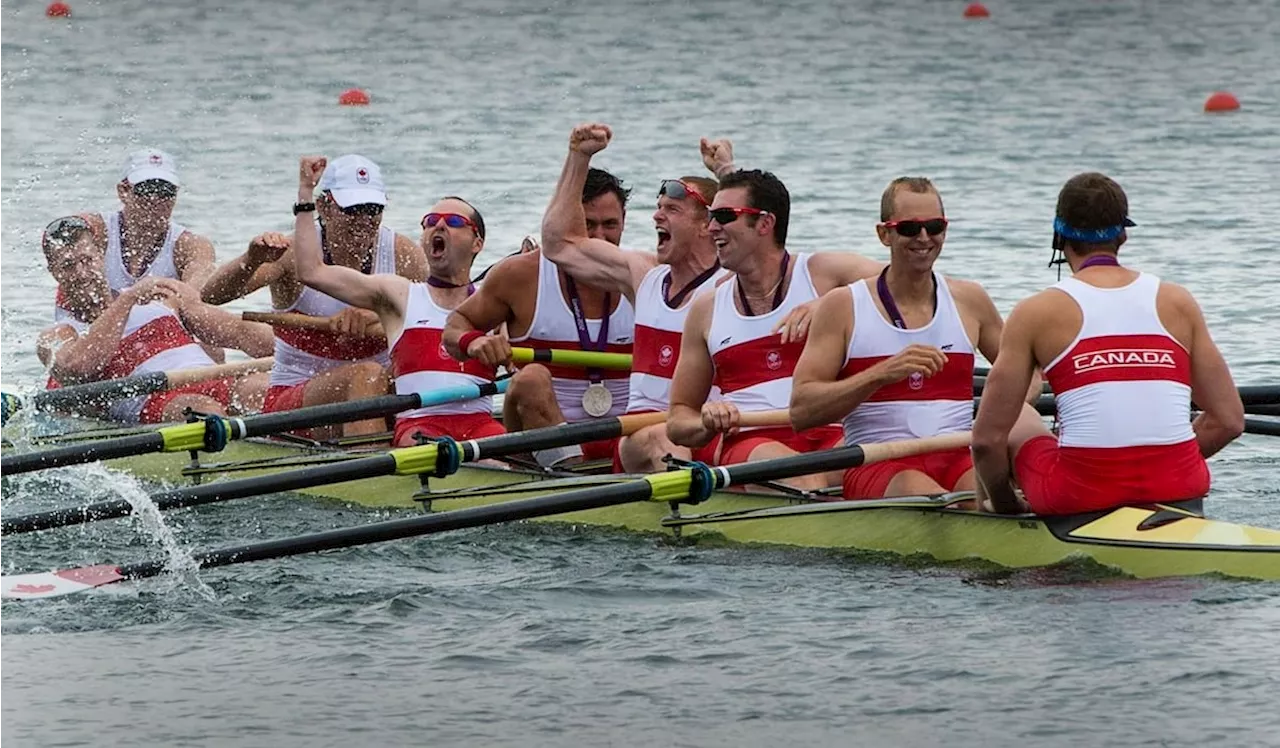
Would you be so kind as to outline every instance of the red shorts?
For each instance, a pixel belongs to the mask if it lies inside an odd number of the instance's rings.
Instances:
[[[899,473],[909,470],[915,470],[923,473],[947,491],[953,491],[961,477],[973,468],[972,456],[968,447],[925,454],[849,469],[844,474],[842,495],[847,499],[870,499],[883,498],[890,482]]]
[[[396,418],[393,441],[395,447],[413,446],[417,444],[414,435],[419,434],[429,437],[442,437],[447,436],[460,441],[477,439],[505,434],[506,430],[502,424],[487,413],[472,413],[470,414],[436,415],[426,415],[413,418]]]
[[[153,424],[163,422],[163,412],[172,400],[183,395],[205,395],[215,400],[225,408],[229,404],[231,396],[231,383],[229,379],[216,379],[196,383],[152,394],[145,400],[139,415],[139,423]]]
[[[581,445],[584,459],[589,461],[609,459],[615,459],[617,447],[620,437],[594,441],[585,443]]]
[[[303,407],[304,392],[307,382],[294,385],[273,385],[269,387],[265,395],[262,412],[266,413],[293,410]]]
[[[703,447],[693,450],[692,459],[711,465],[729,465],[747,462],[753,450],[762,445],[770,443],[778,443],[798,453],[809,453],[830,449],[842,445],[843,434],[840,426],[829,425],[816,427],[798,433],[786,426],[761,428],[744,431],[728,436],[718,435],[709,443]]]
[[[1194,438],[1180,444],[1104,449],[1060,448],[1055,437],[1046,435],[1032,438],[1020,448],[1014,460],[1014,475],[1034,513],[1045,515],[1073,514],[1111,509],[1119,506],[1198,498],[1207,494],[1210,486],[1209,469]]]

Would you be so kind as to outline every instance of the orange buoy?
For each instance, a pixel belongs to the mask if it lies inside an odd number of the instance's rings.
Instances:
[[[59,0],[48,5],[46,9],[46,16],[52,18],[63,18],[72,16],[71,9],[69,5]]]
[[[989,17],[990,13],[986,6],[980,2],[972,2],[966,6],[963,13],[963,17],[969,19],[980,19]]]
[[[357,88],[353,88],[342,92],[339,97],[339,104],[343,106],[361,106],[370,104],[370,97],[364,90]]]
[[[1211,94],[1205,102],[1204,107],[1204,112],[1219,112],[1234,111],[1240,109],[1240,103],[1236,96],[1228,92],[1221,91]]]

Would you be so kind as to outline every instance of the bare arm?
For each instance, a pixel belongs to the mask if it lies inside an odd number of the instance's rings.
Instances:
[[[980,284],[970,281],[949,279],[953,294],[974,316],[980,326],[976,348],[990,362],[994,362],[999,354],[1004,328],[1004,322],[988,293]],[[1042,376],[1038,366],[1034,370],[1024,401],[1033,404],[1039,399],[1042,391]]]
[[[871,259],[853,251],[825,251],[816,253],[809,260],[810,273],[816,290],[820,296],[835,288],[853,283],[864,278],[877,276],[885,267],[885,263]]]
[[[148,277],[122,292],[98,317],[83,334],[68,340],[53,354],[51,364],[51,375],[63,384],[88,382],[96,380],[115,355],[131,310],[136,305],[173,296],[172,280]]]
[[[396,274],[412,282],[425,282],[429,274],[429,269],[424,251],[420,244],[398,233],[395,238]]]
[[[589,238],[582,202],[582,191],[587,178],[592,155],[607,146],[611,134],[606,126],[593,124],[577,126],[570,135],[570,149],[552,199],[543,218],[541,239],[543,254],[579,282],[601,290],[624,294],[634,303],[635,291],[643,277],[656,263],[656,257],[648,253],[626,252],[605,240]]]
[[[703,447],[714,438],[715,432],[704,425],[701,410],[709,395],[713,383],[714,367],[706,341],[715,294],[704,294],[693,301],[683,331],[680,356],[672,380],[666,435],[676,444],[691,447]]]
[[[1199,306],[1189,292],[1179,286],[1165,284],[1175,295],[1176,303],[1192,325],[1192,343],[1190,347],[1192,396],[1194,402],[1202,411],[1193,422],[1193,428],[1202,456],[1208,459],[1240,435],[1244,429],[1244,407],[1230,371],[1220,351],[1212,339]]]
[[[463,334],[475,331],[486,332],[497,329],[513,315],[512,303],[513,291],[519,284],[528,282],[528,260],[538,263],[535,255],[521,255],[502,262],[493,267],[475,293],[449,315],[443,335],[443,342],[450,355],[463,362],[471,356],[458,345]],[[484,363],[494,363],[488,359]]]
[[[1039,328],[1037,297],[1033,297],[1015,307],[1004,327],[999,353],[987,378],[978,413],[973,426],[972,454],[979,484],[996,512],[1017,513],[1023,508],[1011,485],[1011,468],[1009,452],[1009,435],[1025,406],[1021,397],[1029,389],[1036,367],[1032,338],[1035,330]]]
[[[283,278],[291,264],[291,259],[285,256],[291,241],[287,235],[269,232],[253,238],[245,253],[214,270],[200,287],[202,300],[206,303],[220,305],[248,295],[267,285],[273,285]]]
[[[175,245],[175,263],[179,279],[197,289],[201,289],[209,278],[214,274],[216,266],[215,250],[210,240],[187,230],[178,239]]]
[[[863,402],[881,386],[874,367],[844,379],[839,378],[854,326],[851,295],[846,287],[826,294],[819,300],[811,330],[794,373],[790,409],[793,428],[798,431],[838,421]]]
[[[187,284],[179,283],[178,313],[184,325],[200,342],[221,348],[237,349],[255,358],[272,356],[274,348],[274,336],[270,326],[262,323],[244,321],[239,316],[202,302],[198,293]]]

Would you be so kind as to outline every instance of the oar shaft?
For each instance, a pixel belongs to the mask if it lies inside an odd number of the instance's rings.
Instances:
[[[344,482],[394,472],[396,462],[389,454],[382,454],[323,466],[173,490],[154,495],[150,500],[161,511],[197,506],[253,496],[268,492],[278,492],[304,489],[320,485]],[[24,533],[127,516],[133,512],[133,505],[124,500],[113,500],[84,506],[57,509],[20,516],[0,518],[0,526],[4,535]]]

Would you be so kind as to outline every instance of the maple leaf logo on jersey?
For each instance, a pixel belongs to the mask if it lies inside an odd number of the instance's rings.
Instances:
[[[659,364],[664,367],[668,367],[672,364],[674,357],[674,351],[670,345],[664,345],[660,348],[659,355]]]
[[[766,356],[766,365],[771,370],[777,370],[781,368],[783,362],[781,353],[776,350],[770,350]]]
[[[923,388],[924,384],[924,377],[922,373],[918,372],[913,372],[909,375],[908,382],[910,389],[915,390],[919,390]]]
[[[447,360],[451,358],[450,354],[442,341],[438,347],[438,352],[439,358],[443,360]]]

